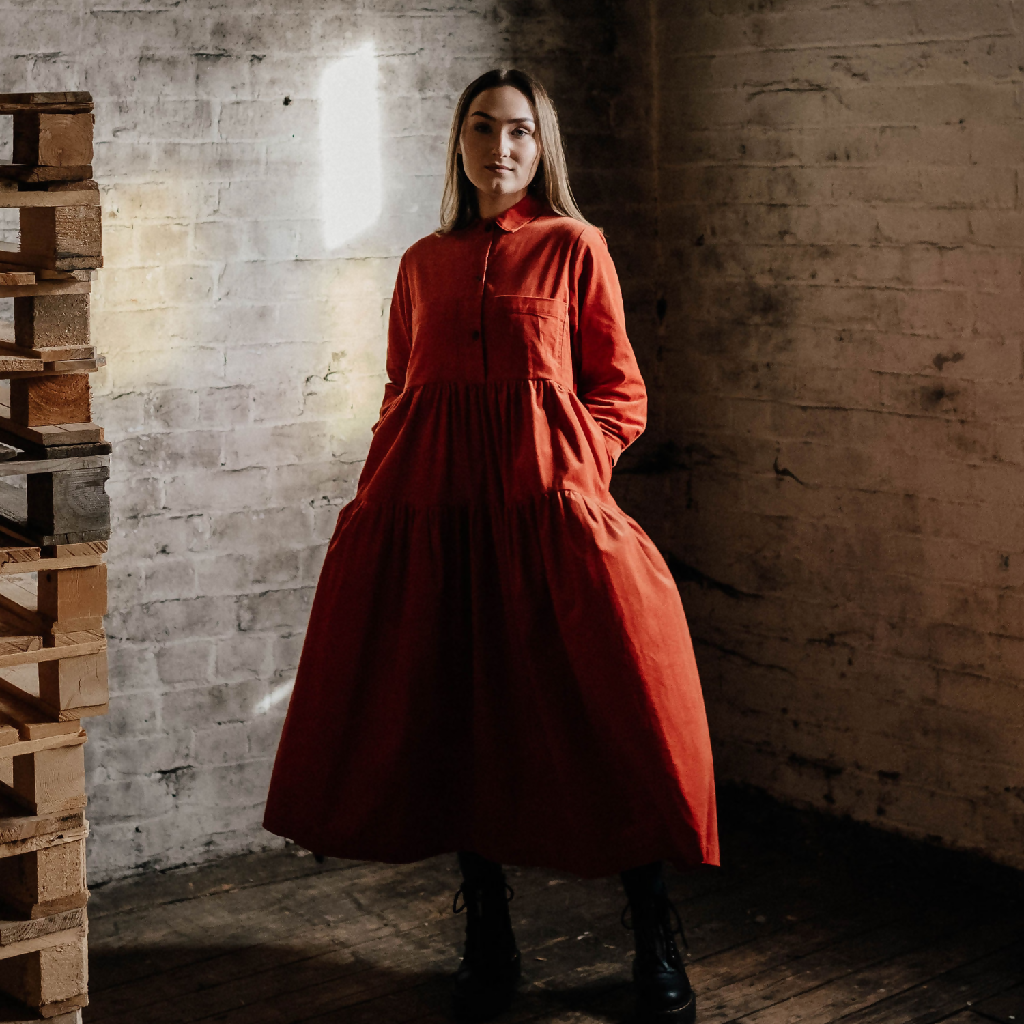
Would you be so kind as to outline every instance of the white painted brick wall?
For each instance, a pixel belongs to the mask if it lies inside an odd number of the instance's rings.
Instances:
[[[616,472],[615,493],[674,561],[698,650],[721,777],[756,783],[779,796],[1019,864],[1024,821],[1024,595],[1024,422],[1022,384],[1021,6],[1008,0],[699,0],[695,2],[360,2],[133,8],[80,2],[57,14],[39,0],[0,0],[0,89],[90,89],[97,98],[97,174],[104,187],[107,268],[99,276],[95,335],[110,364],[98,381],[97,415],[114,441],[111,649],[112,712],[89,729],[93,879],[255,848],[271,840],[257,826],[284,705],[266,703],[294,674],[313,585],[339,506],[352,495],[381,392],[385,314],[398,253],[435,224],[443,147],[455,94],[477,72],[508,59],[538,72],[559,102],[576,193],[585,212],[606,230],[622,281],[630,332],[652,396],[649,431]],[[318,80],[328,62],[369,40],[378,54],[384,119],[385,212],[376,226],[338,255],[323,250],[319,206]]]
[[[645,365],[652,388],[651,431],[615,484],[624,503],[695,581],[681,587],[698,647],[720,777],[753,783],[776,795],[1024,867],[1024,324],[1021,100],[1024,96],[1024,7],[1009,0],[786,0],[709,0],[685,5],[655,0],[651,26],[658,53],[659,276],[667,313]]]
[[[315,581],[340,506],[352,496],[382,392],[386,314],[399,254],[436,225],[444,147],[456,93],[475,75],[508,59],[508,18],[494,3],[341,2],[137,4],[0,0],[0,91],[85,89],[96,100],[96,175],[103,191],[105,261],[94,292],[94,340],[109,362],[95,378],[95,416],[115,444],[110,488],[114,519],[110,555],[111,714],[90,723],[88,754],[92,881],[273,844],[258,824],[286,701],[266,705],[294,675]],[[376,225],[336,253],[324,248],[320,204],[319,82],[327,65],[369,41],[378,58],[385,211]]]

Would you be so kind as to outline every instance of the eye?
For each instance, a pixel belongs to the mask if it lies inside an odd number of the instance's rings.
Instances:
[[[526,137],[530,135],[530,132],[526,129],[522,127],[517,127],[519,128],[514,129],[512,134],[518,137]]]
[[[473,125],[472,130],[481,133],[490,133],[490,125],[485,122],[478,122]]]

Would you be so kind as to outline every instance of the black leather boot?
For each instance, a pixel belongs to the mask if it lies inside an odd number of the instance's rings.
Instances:
[[[467,913],[465,950],[463,960],[454,977],[453,989],[454,1011],[457,1019],[469,1021],[486,1021],[500,1014],[510,1003],[520,976],[521,963],[512,928],[508,904],[514,893],[506,882],[500,865],[473,854],[459,853],[459,861],[464,880],[453,901],[453,913]],[[463,902],[459,907],[460,894]]]
[[[657,863],[621,872],[629,903],[623,914],[623,924],[628,909],[635,938],[636,954],[633,968],[634,986],[638,1015],[642,1021],[670,1024],[693,1024],[696,1018],[696,997],[688,978],[674,938],[677,933],[685,941],[679,916],[669,898],[661,872],[661,864]]]

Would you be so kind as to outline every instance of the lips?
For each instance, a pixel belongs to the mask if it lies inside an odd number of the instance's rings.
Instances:
[[[487,170],[494,171],[512,171],[514,168],[502,165],[485,165]]]

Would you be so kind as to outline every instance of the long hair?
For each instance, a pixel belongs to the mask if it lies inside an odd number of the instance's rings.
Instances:
[[[461,131],[471,103],[480,94],[488,89],[509,85],[521,92],[531,104],[537,116],[536,132],[541,154],[537,170],[529,186],[530,193],[543,198],[555,213],[588,223],[577,207],[570,186],[556,112],[552,102],[542,84],[530,74],[516,69],[496,69],[485,73],[468,85],[459,98],[453,118],[448,148],[439,233],[444,234],[465,227],[479,215],[476,189],[466,175],[459,149]]]

